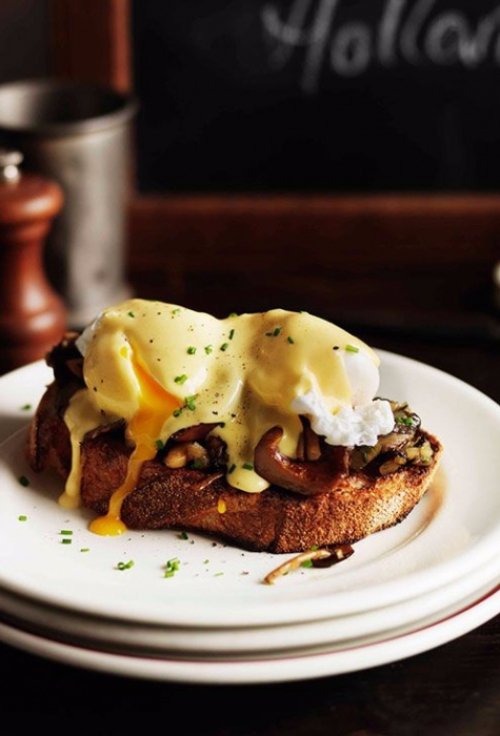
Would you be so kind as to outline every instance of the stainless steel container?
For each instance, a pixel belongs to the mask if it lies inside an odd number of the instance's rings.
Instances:
[[[71,326],[79,327],[87,323],[104,307],[126,298],[130,292],[124,277],[126,206],[131,181],[130,162],[130,125],[137,108],[135,99],[104,88],[47,80],[33,80],[0,85],[0,143],[21,150],[25,157],[25,167],[57,180],[64,190],[65,202],[62,214],[56,221],[46,248],[46,264],[48,276],[66,303]]]

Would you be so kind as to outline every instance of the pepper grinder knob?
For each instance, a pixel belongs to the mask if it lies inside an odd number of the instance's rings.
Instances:
[[[66,327],[66,311],[61,300],[52,289],[44,273],[42,256],[45,238],[49,230],[52,220],[62,207],[63,198],[61,190],[56,183],[37,175],[22,173],[19,168],[23,158],[21,152],[0,148],[0,270],[2,281],[0,292],[0,371],[4,372],[44,357],[47,351],[61,339]]]

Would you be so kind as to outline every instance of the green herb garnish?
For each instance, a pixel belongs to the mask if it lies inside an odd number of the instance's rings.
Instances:
[[[135,316],[134,312],[130,311],[126,314],[131,318],[135,318]]]
[[[155,445],[158,451],[160,451],[164,448],[165,444],[161,439],[157,439],[155,442]]]
[[[65,545],[72,544],[72,539],[68,538],[64,538],[61,540],[61,544]]]
[[[80,552],[83,553],[89,552],[90,550],[90,548],[86,547],[82,547],[84,548],[80,548]]]
[[[229,343],[225,342],[227,343],[223,343],[220,347],[221,352],[222,351],[226,351],[229,346]]]
[[[180,567],[180,560],[177,558],[173,558],[167,561],[165,568],[164,577],[167,578],[173,577]]]
[[[133,560],[129,560],[128,562],[118,562],[116,566],[116,569],[122,571],[126,570],[131,569],[134,565],[135,564]]]
[[[232,340],[234,336],[235,332],[235,329],[231,329],[229,333],[229,340]]]
[[[313,567],[313,561],[309,559],[310,560],[305,560],[301,563],[301,567],[305,568],[309,568]]]
[[[396,423],[400,425],[411,426],[413,426],[413,420],[411,417],[403,416],[399,416],[397,417],[396,418]]]
[[[196,347],[192,346],[189,346],[187,349],[187,353],[190,355],[194,355],[196,352]]]
[[[232,464],[228,471],[228,474],[231,474],[236,468],[236,464]]]
[[[178,534],[178,538],[184,540],[188,540],[189,538],[189,537],[186,531],[181,531],[179,535]]]
[[[204,347],[204,350],[207,355],[211,353],[213,350],[213,349],[212,345],[208,345]]]
[[[182,375],[177,376],[174,378],[174,382],[181,385],[184,384],[188,377],[186,374],[182,374]]]
[[[182,412],[182,408],[178,408],[173,411],[173,416],[177,418],[178,417],[180,416]]]
[[[23,411],[29,411],[32,407],[32,405],[28,403],[29,404],[26,404],[19,408]]]
[[[249,463],[244,463],[242,466],[243,469],[252,471],[253,469],[253,465]]]
[[[59,533],[60,535],[67,536],[71,536],[73,535],[73,531],[71,530],[65,529],[61,529]]]
[[[184,407],[191,411],[194,411],[196,407],[195,405],[195,401],[199,394],[195,394],[190,396],[185,397],[185,402]]]
[[[359,352],[359,348],[349,344],[348,343],[345,347],[345,350],[348,352],[357,353]]]
[[[267,332],[265,334],[266,336],[270,336],[274,337],[278,336],[281,332],[281,327],[276,327],[273,331]]]
[[[290,336],[287,337],[287,341],[289,344],[293,344],[295,343],[294,339]]]
[[[18,521],[23,522],[27,521],[28,517],[25,515],[19,515],[18,517]]]
[[[179,308],[174,308],[172,311],[172,315],[176,315],[180,313],[181,309]]]

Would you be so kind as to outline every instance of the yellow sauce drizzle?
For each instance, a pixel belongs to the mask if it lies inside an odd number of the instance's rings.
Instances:
[[[80,445],[88,431],[116,420],[125,419],[127,440],[134,449],[129,459],[125,480],[112,494],[107,513],[91,522],[90,530],[102,535],[117,535],[126,531],[121,516],[122,503],[137,484],[143,463],[155,457],[158,451],[157,441],[166,442],[174,432],[202,423],[221,423],[212,432],[226,443],[228,458],[228,484],[242,491],[258,494],[270,485],[252,469],[255,446],[269,427],[280,426],[284,430],[279,450],[294,458],[302,427],[298,414],[291,408],[292,400],[311,391],[321,395],[326,408],[333,413],[343,404],[350,404],[351,390],[342,356],[346,346],[365,353],[376,366],[379,358],[364,343],[336,326],[306,313],[272,310],[267,313],[232,315],[221,321],[210,315],[163,303],[131,300],[104,311],[88,337],[85,349],[84,378],[87,388],[75,395],[65,415],[73,450],[72,468],[60,503],[73,507],[79,504],[80,484]],[[219,513],[226,512],[225,504],[220,502]]]
[[[163,389],[160,385],[148,372],[137,358],[132,356],[131,360],[140,388],[140,407],[128,426],[128,434],[135,446],[128,462],[127,472],[125,480],[113,493],[110,500],[107,514],[92,521],[89,528],[93,532],[100,535],[111,536],[121,535],[127,528],[120,517],[122,504],[127,496],[135,487],[139,478],[143,463],[154,458],[158,451],[156,443],[166,417],[172,413],[180,404],[178,399]]]

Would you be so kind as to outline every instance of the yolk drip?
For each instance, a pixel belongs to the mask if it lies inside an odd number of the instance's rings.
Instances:
[[[91,531],[100,535],[115,536],[123,533],[127,529],[120,517],[122,504],[127,496],[135,487],[139,478],[143,463],[154,458],[158,452],[156,443],[165,420],[180,404],[178,399],[166,391],[162,387],[149,373],[136,357],[132,357],[132,363],[140,388],[140,407],[129,424],[128,428],[129,434],[135,446],[128,462],[127,472],[125,480],[113,493],[109,502],[108,513],[92,521],[89,527]]]

